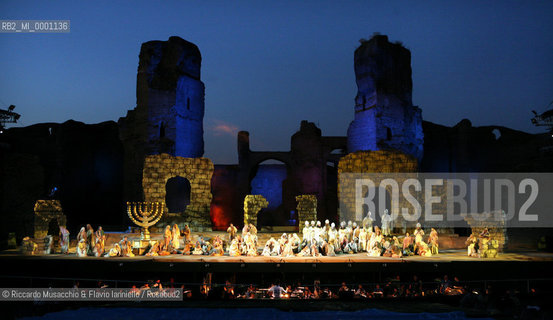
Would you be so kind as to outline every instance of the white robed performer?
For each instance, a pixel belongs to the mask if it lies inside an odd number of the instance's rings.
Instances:
[[[372,232],[373,223],[374,219],[373,218],[372,213],[370,210],[367,214],[367,215],[362,221],[362,226],[366,229],[371,229]]]
[[[337,232],[334,221],[333,223],[332,221],[331,226],[329,232],[329,243],[336,243],[337,241]]]
[[[417,222],[415,232],[414,230],[413,234],[415,237],[415,243],[422,242],[423,242],[423,238],[425,233],[423,232],[425,231],[421,228],[421,224]]]
[[[309,227],[309,221],[305,221],[305,225],[303,229],[302,230],[302,240],[305,240],[309,241],[310,240],[309,238],[310,234]]]
[[[180,234],[181,234],[180,230],[177,224],[176,223],[173,225],[172,232],[172,238],[171,243],[172,241],[172,246],[175,250],[180,248],[181,247],[180,242],[180,238],[181,238]]]
[[[322,237],[323,229],[320,221],[317,221],[314,230],[314,239],[318,246],[319,245],[320,245],[322,241]]]
[[[385,209],[383,214],[381,218],[382,228],[382,234],[385,236],[389,236],[391,233],[392,216],[389,213],[387,209]]]
[[[363,251],[361,252],[367,251],[367,233],[365,229],[366,228],[360,228],[359,233],[359,251]]]

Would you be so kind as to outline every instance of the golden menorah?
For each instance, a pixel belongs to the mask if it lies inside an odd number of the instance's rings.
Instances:
[[[156,202],[127,202],[127,212],[130,219],[137,225],[143,228],[143,240],[150,241],[150,234],[148,228],[156,224],[161,218],[163,214],[164,210],[164,203]]]

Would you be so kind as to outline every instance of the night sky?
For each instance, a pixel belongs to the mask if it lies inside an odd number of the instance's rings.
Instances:
[[[369,39],[374,32],[388,35],[391,41],[401,41],[412,53],[413,85],[413,102],[422,108],[423,119],[445,125],[453,125],[467,117],[475,125],[501,125],[529,132],[543,132],[530,123],[532,108],[542,113],[553,98],[553,1],[416,1],[395,2],[390,1],[192,1],[0,1],[0,19],[71,19],[71,32],[67,34],[0,34],[0,109],[13,104],[21,115],[20,125],[26,126],[42,122],[62,122],[71,119],[88,123],[116,120],[136,105],[135,85],[140,44],[150,40],[166,40],[174,34],[196,44],[202,53],[202,80],[206,86],[204,129],[206,155],[216,163],[236,163],[236,131],[250,131],[252,150],[289,150],[291,135],[299,129],[300,120],[306,119],[319,125],[324,135],[344,135],[353,116],[356,87],[353,69],[353,53],[361,38]]]

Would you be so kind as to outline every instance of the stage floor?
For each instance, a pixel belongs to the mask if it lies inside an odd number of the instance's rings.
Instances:
[[[259,256],[255,257],[247,256],[240,256],[236,257],[226,256],[186,255],[175,254],[164,256],[106,257],[78,257],[73,254],[61,255],[63,254],[38,255],[26,256],[19,253],[15,251],[3,251],[0,255],[0,259],[18,258],[34,260],[36,259],[55,260],[80,260],[84,261],[91,260],[102,261],[100,260],[117,261],[151,261],[173,263],[283,263],[386,263],[427,262],[425,263],[465,262],[516,261],[520,262],[525,261],[553,261],[553,253],[537,252],[515,252],[501,253],[495,258],[482,258],[468,257],[465,250],[445,250],[436,255],[430,257],[416,256],[412,256],[400,258],[382,257],[373,257],[369,256],[365,253],[349,254],[345,254],[329,257],[325,256],[317,257],[273,257]]]

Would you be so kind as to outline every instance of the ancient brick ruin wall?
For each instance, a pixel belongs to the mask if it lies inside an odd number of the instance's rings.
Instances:
[[[423,154],[423,138],[421,110],[412,104],[411,56],[410,51],[399,44],[389,42],[386,36],[376,35],[368,41],[364,41],[354,54],[354,65],[358,90],[355,100],[355,117],[348,130],[348,152],[372,150],[399,150],[405,153],[412,155],[420,161]]]
[[[66,217],[63,213],[60,201],[58,200],[37,200],[34,207],[35,218],[34,225],[34,239],[43,239],[48,233],[49,225],[52,220],[56,220],[58,225],[61,226],[66,227]],[[57,237],[57,233],[52,235]]]
[[[244,225],[248,224],[252,224],[257,227],[257,217],[260,210],[268,207],[269,203],[262,195],[246,195],[244,202]]]
[[[165,203],[166,197],[166,184],[168,179],[178,176],[188,179],[191,188],[190,195],[190,203],[186,208],[184,215],[177,217],[171,221],[164,219],[164,223],[177,223],[182,224],[187,223],[195,231],[202,231],[211,230],[210,207],[212,198],[211,189],[211,180],[214,169],[213,163],[208,158],[188,158],[176,157],[166,154],[147,156],[144,163],[143,178],[142,184],[144,193],[144,198],[146,202],[158,202]],[[165,204],[166,212],[167,214],[167,207]]]
[[[300,233],[303,229],[304,224],[305,226],[305,221],[317,221],[317,197],[314,195],[298,195],[296,197],[297,205],[297,209],[299,224],[298,224]]]
[[[347,155],[340,160],[338,166],[338,195],[340,204],[339,215],[341,221],[355,221],[359,222],[365,217],[356,218],[355,213],[355,180],[345,178],[347,173],[384,173],[382,177],[390,177],[389,173],[408,173],[417,171],[417,160],[413,157],[397,151],[359,151]],[[409,206],[404,198],[400,196],[400,207]],[[395,212],[389,208],[391,215]],[[376,185],[380,181],[375,181]],[[401,179],[398,183],[402,183]]]
[[[137,108],[146,108],[148,121],[147,128],[147,154],[167,153],[177,156],[193,158],[202,156],[204,151],[203,133],[204,100],[205,90],[204,85],[200,80],[201,54],[197,46],[178,37],[170,37],[168,41],[150,41],[142,44],[137,79]]]
[[[140,54],[137,78],[137,104],[135,109],[128,112],[126,117],[119,120],[120,129],[120,137],[125,149],[125,196],[128,201],[142,201],[140,187],[141,175],[145,156],[164,153],[187,158],[194,158],[201,157],[204,152],[203,129],[204,105],[205,86],[200,79],[201,55],[196,45],[178,37],[171,37],[166,41],[150,41],[142,44]]]
[[[399,189],[407,179],[419,179],[417,160],[412,156],[396,151],[358,151],[341,158],[338,167],[338,194],[340,206],[339,215],[341,221],[360,221],[363,217],[356,217],[355,198],[356,194],[354,178],[362,178],[361,174],[368,173],[377,187],[383,179],[391,178],[397,182]],[[402,218],[400,208],[406,208],[409,214],[414,214],[414,209],[404,196],[400,188],[399,199],[399,206],[388,208],[390,214],[399,218],[394,223],[394,228],[405,229],[412,229],[418,221],[424,227],[436,227],[440,233],[449,233],[453,231],[452,226],[445,218],[440,221],[425,221],[424,210],[425,192],[413,192],[412,196],[423,208],[420,218],[416,221],[408,221]],[[442,186],[432,186],[432,196],[445,199],[448,183],[445,179]],[[446,215],[447,201],[432,204],[432,215]],[[388,197],[392,194],[391,187],[387,186]],[[374,213],[377,221],[382,212]],[[375,194],[376,200],[379,194]]]

